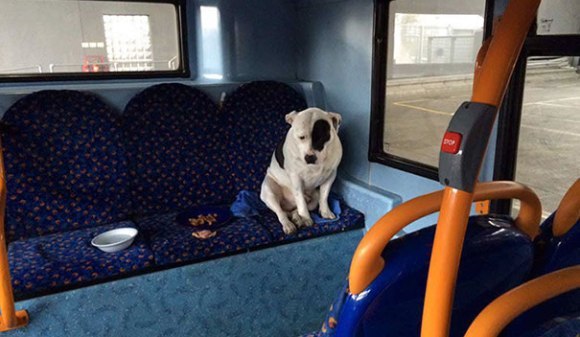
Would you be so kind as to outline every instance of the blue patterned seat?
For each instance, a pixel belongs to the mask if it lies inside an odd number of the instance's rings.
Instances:
[[[229,139],[229,160],[232,164],[232,174],[236,188],[235,194],[241,190],[248,190],[259,191],[263,179],[275,148],[287,133],[289,126],[285,121],[284,117],[288,112],[304,110],[307,106],[304,98],[292,88],[283,83],[268,81],[258,81],[244,84],[226,97],[222,108],[228,119],[227,123]]]
[[[254,219],[235,219],[225,226],[217,230],[216,236],[206,239],[198,239],[192,235],[193,231],[191,227],[178,224],[175,220],[177,213],[167,213],[167,214],[151,216],[138,221],[139,226],[148,238],[155,257],[155,265],[167,265],[199,261],[221,256],[247,251],[253,248],[269,244],[271,240],[269,233]]]
[[[197,89],[181,84],[161,84],[150,87],[137,95],[126,106],[124,116],[124,127],[127,139],[127,153],[131,167],[131,176],[133,187],[134,210],[140,215],[165,213],[202,205],[230,203],[234,193],[226,191],[231,188],[228,175],[227,150],[223,135],[218,130],[224,123],[214,102],[206,95]]]
[[[14,104],[3,116],[2,137],[6,167],[7,191],[6,233],[9,243],[9,255],[14,287],[17,295],[48,290],[65,285],[78,284],[111,276],[148,266],[152,261],[152,256],[142,243],[120,255],[105,255],[87,243],[98,231],[117,226],[110,224],[126,220],[131,209],[126,158],[120,135],[120,121],[114,111],[92,94],[73,91],[42,91],[28,95]]]
[[[251,250],[274,244],[294,241],[364,226],[363,214],[344,205],[339,220],[302,229],[295,236],[286,236],[273,213],[268,210],[259,215],[233,219],[211,238],[199,239],[192,235],[194,229],[174,221],[178,212],[205,206],[230,205],[242,189],[258,191],[276,144],[284,137],[288,128],[283,115],[307,107],[299,92],[282,83],[263,81],[243,85],[228,96],[221,111],[202,91],[180,84],[162,84],[153,86],[136,95],[127,105],[123,117],[119,117],[94,95],[73,91],[44,91],[26,96],[7,111],[2,121],[2,137],[6,164],[8,195],[6,223],[11,271],[16,296],[23,297],[126,275],[152,267],[189,263]],[[105,254],[90,245],[90,240],[102,231],[128,225],[139,227],[139,237],[129,249],[115,254]]]
[[[119,120],[112,110],[94,95],[75,91],[41,91],[27,96],[15,103],[5,114],[2,120],[3,126],[2,138],[4,149],[8,193],[6,223],[6,234],[9,241],[16,240],[108,224],[126,219],[131,209],[128,184],[127,163],[121,142]]]
[[[143,235],[139,234],[132,245],[128,248],[122,251],[114,253],[105,253],[91,245],[91,240],[97,235],[105,231],[122,227],[136,227],[132,222],[125,221],[119,223],[67,232],[36,237],[12,242],[9,246],[9,260],[15,295],[17,297],[24,295],[28,296],[73,285],[80,285],[141,270],[153,265],[153,255],[147,244]]]
[[[307,105],[303,97],[291,87],[282,83],[270,81],[258,81],[244,84],[226,97],[222,108],[228,119],[227,125],[228,129],[225,133],[229,135],[229,160],[232,165],[232,174],[237,193],[241,190],[259,191],[273,152],[278,143],[284,138],[290,127],[285,120],[285,115],[290,112],[306,109]],[[315,225],[311,227],[300,229],[296,234],[288,236],[283,232],[280,224],[273,212],[268,210],[255,217],[262,226],[267,229],[274,243],[290,242],[356,228],[362,228],[364,224],[364,216],[359,212],[342,204],[343,211],[339,220]]]

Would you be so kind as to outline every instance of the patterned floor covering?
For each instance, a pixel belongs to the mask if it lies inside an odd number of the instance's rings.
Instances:
[[[27,309],[31,317],[30,325],[23,329],[2,334],[4,336],[82,337],[115,336],[143,336],[250,337],[295,336],[319,329],[328,306],[345,280],[352,255],[362,236],[362,230],[348,232],[187,266],[25,301],[17,303],[17,309]]]

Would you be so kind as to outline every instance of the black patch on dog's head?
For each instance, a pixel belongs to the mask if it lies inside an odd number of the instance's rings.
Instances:
[[[330,139],[330,125],[326,120],[320,119],[315,122],[312,131],[312,147],[314,150],[321,151],[324,147],[325,143]]]
[[[284,169],[284,162],[285,158],[283,153],[283,149],[285,141],[285,137],[277,146],[275,152],[275,156],[276,160],[281,168]]]

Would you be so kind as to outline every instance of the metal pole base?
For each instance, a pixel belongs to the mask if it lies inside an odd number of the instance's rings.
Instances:
[[[13,326],[6,326],[1,316],[0,319],[0,332],[3,332],[18,329],[27,326],[29,322],[29,315],[27,311],[25,310],[21,310],[16,312],[16,324]]]

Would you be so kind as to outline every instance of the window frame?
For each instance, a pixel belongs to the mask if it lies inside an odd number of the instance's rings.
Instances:
[[[122,0],[123,2],[150,3],[169,4],[174,5],[176,17],[180,63],[179,67],[173,71],[143,71],[121,72],[91,72],[85,73],[81,72],[61,73],[18,74],[0,74],[0,83],[29,82],[47,82],[70,81],[87,81],[110,80],[124,80],[122,79],[136,80],[166,78],[190,78],[191,74],[188,44],[187,13],[186,0]],[[117,2],[120,0],[77,0],[80,1],[92,1]]]
[[[374,9],[372,65],[371,98],[371,111],[369,141],[369,149],[368,158],[370,162],[374,162],[401,170],[433,180],[438,180],[438,168],[427,164],[391,154],[385,151],[383,147],[385,114],[389,112],[385,111],[386,105],[388,49],[389,37],[388,25],[390,14],[389,8],[391,2],[397,0],[375,0]],[[483,41],[491,35],[491,31],[494,9],[494,0],[485,0],[484,25]]]

